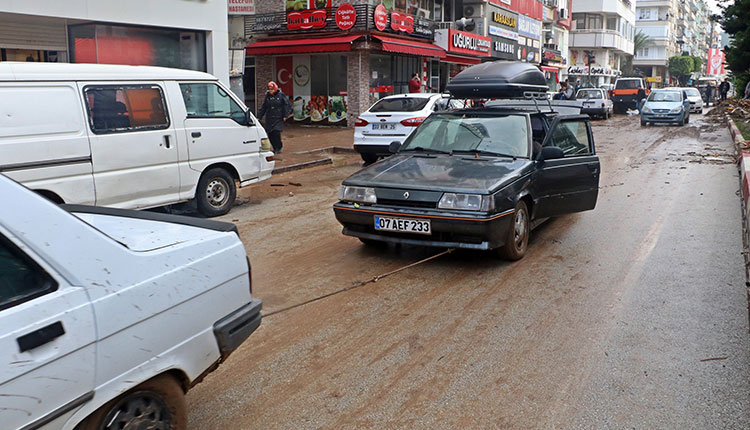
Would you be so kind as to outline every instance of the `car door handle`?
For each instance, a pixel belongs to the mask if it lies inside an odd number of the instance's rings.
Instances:
[[[248,141],[243,141],[243,144],[249,144],[254,143],[257,141],[255,140],[246,140]]]
[[[594,165],[588,165],[588,167],[592,174],[597,174],[599,171],[599,167]]]
[[[65,334],[65,331],[61,321],[58,321],[54,323],[19,337],[16,339],[20,349],[20,352],[24,352],[36,348],[49,342]]]
[[[169,135],[165,135],[164,138],[165,146],[168,150],[169,149],[171,145],[170,144],[170,137]]]
[[[202,136],[201,132],[192,132],[191,135],[194,138],[198,138]]]

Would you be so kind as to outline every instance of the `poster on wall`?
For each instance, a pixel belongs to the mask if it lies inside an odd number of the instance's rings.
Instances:
[[[333,96],[329,97],[328,104],[328,119],[329,123],[336,123],[346,119],[347,113],[347,104],[346,96]]]
[[[308,104],[308,109],[312,123],[320,123],[328,119],[328,96],[324,95],[312,95]]]
[[[290,101],[292,102],[294,120],[298,122],[310,120],[310,113],[307,106],[310,99],[311,89],[311,84],[310,55],[297,55],[293,57],[293,71],[292,75],[294,96]]]

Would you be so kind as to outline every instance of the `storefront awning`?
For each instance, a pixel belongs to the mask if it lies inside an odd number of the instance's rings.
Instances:
[[[560,68],[547,66],[541,66],[541,70],[544,71],[556,73],[559,72]]]
[[[325,52],[338,52],[351,50],[351,43],[363,35],[359,34],[357,35],[352,35],[332,37],[312,38],[302,38],[279,40],[269,40],[256,42],[246,47],[246,55],[277,54],[304,53]]]
[[[448,54],[445,58],[441,59],[441,61],[465,65],[475,65],[481,63],[481,59],[474,57],[469,57],[453,55]]]
[[[378,35],[374,35],[372,36],[382,42],[382,50],[390,52],[401,53],[424,56],[442,58],[446,56],[445,50],[433,44],[429,43],[397,38]]]

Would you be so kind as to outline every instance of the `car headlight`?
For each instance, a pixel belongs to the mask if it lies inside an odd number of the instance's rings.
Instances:
[[[669,112],[674,113],[678,113],[682,112],[683,108],[682,106],[679,106],[674,108]]]
[[[465,210],[478,211],[488,211],[494,208],[494,202],[491,196],[486,195],[470,194],[444,193],[441,198],[438,204],[439,209]]]
[[[642,112],[645,113],[652,113],[652,111],[649,107],[645,106],[642,107]]]
[[[342,185],[339,191],[339,199],[345,201],[376,204],[377,200],[374,188],[366,187],[346,186]]]

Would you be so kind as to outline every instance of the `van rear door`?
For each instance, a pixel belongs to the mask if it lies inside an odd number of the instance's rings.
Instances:
[[[163,205],[179,201],[179,191],[180,179],[178,165],[178,149],[174,124],[171,120],[162,82],[85,82],[78,84],[84,98],[89,126],[97,206],[110,206],[133,209]]]

